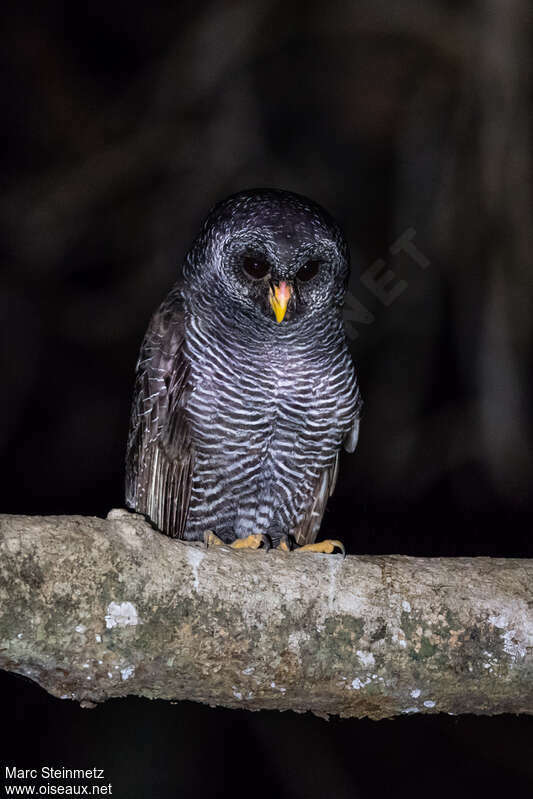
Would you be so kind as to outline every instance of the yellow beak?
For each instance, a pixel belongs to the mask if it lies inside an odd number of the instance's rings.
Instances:
[[[287,306],[292,294],[291,287],[286,282],[282,281],[279,285],[274,287],[274,291],[270,287],[269,296],[270,304],[276,317],[277,322],[281,323],[286,313]]]

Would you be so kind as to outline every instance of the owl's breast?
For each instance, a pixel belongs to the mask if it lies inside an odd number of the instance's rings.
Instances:
[[[350,357],[345,348],[285,347],[276,349],[251,346],[247,341],[235,343],[208,336],[200,329],[200,333],[190,339],[189,350],[192,389],[186,406],[196,452],[221,466],[243,456],[263,460],[276,453],[285,460],[305,454],[311,459],[327,449],[333,457],[346,431],[352,411],[350,403],[354,378]]]
[[[256,357],[239,357],[239,353],[229,352],[220,347],[211,353],[203,352],[201,358],[191,360],[192,389],[186,409],[190,422],[196,451],[221,464],[234,461],[236,455],[241,457],[245,454],[255,453],[260,458],[264,453],[272,434],[272,427],[275,421],[275,380],[271,370],[262,366]]]

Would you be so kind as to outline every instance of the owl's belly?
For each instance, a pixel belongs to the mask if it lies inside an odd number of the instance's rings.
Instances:
[[[195,463],[191,501],[185,537],[201,537],[207,528],[241,537],[254,532],[268,532],[274,525],[288,531],[296,523],[299,512],[324,466],[333,462],[339,443],[328,436],[327,399],[323,395],[318,403],[319,388],[311,378],[294,376],[289,378],[267,371],[262,373],[241,375],[241,380],[228,380],[228,375],[204,373],[196,388],[188,408],[195,452]]]

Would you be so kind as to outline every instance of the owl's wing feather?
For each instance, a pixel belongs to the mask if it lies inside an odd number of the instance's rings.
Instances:
[[[189,368],[184,353],[184,312],[180,294],[177,290],[171,293],[152,318],[141,349],[137,367],[126,460],[126,502],[129,507],[145,515],[162,531],[172,537],[182,538],[184,531],[190,502],[194,456],[189,427],[184,410],[185,401],[189,391]]]
[[[344,448],[348,453],[353,453],[355,450],[358,442],[359,434],[359,415],[355,419],[351,428],[343,442]]]
[[[302,545],[314,543],[319,530],[328,500],[333,492],[337,478],[338,470],[339,453],[337,453],[332,467],[323,470],[315,484],[314,489],[310,497],[304,517],[299,525],[291,531],[297,545]]]

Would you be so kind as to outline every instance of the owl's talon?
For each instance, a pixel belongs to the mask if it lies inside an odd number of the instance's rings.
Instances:
[[[346,555],[345,548],[341,541],[333,539],[327,539],[322,541],[302,546],[295,550],[297,552],[309,551],[327,554],[333,554],[337,548],[345,559]]]
[[[270,539],[267,535],[259,534],[252,534],[244,538],[238,538],[230,544],[231,548],[236,549],[258,549],[262,547],[266,550],[270,549],[272,545]]]
[[[212,530],[208,530],[204,532],[204,543],[206,548],[224,546],[224,541],[220,538]]]
[[[293,548],[291,538],[287,535],[282,535],[276,548],[284,552],[291,552]]]

